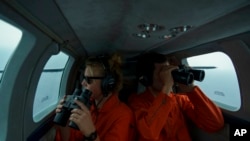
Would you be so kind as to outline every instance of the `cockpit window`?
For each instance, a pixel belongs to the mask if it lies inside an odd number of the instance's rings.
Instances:
[[[1,82],[3,73],[4,73],[5,66],[7,65],[8,61],[15,50],[18,46],[23,34],[21,30],[0,18],[0,84]]]
[[[218,106],[224,109],[232,111],[236,111],[240,109],[241,103],[240,92],[237,75],[233,64],[229,56],[222,52],[213,52],[215,53],[210,53],[192,57],[185,59],[188,63],[188,65],[194,68],[204,69],[205,73],[205,77],[203,81],[202,82],[196,81],[195,80],[195,84],[199,86],[209,98],[215,102]]]
[[[54,110],[58,101],[60,87],[62,75],[64,71],[64,69],[69,58],[69,56],[62,52],[60,52],[60,53],[51,57],[46,64],[40,77],[36,91],[35,98],[33,106],[33,119],[36,123],[42,119],[47,115],[53,110]]]

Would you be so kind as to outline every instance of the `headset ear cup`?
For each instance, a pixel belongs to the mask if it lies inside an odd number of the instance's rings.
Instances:
[[[102,91],[105,98],[107,96],[109,92],[113,91],[115,87],[116,81],[113,75],[109,74],[105,75],[107,76],[102,80]]]
[[[146,87],[150,85],[150,79],[149,81],[148,77],[144,76],[140,76],[142,77],[139,77],[139,82]]]

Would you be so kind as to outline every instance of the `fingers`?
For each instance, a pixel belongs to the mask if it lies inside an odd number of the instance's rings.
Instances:
[[[75,100],[75,102],[83,111],[88,112],[89,112],[89,110],[81,101],[77,100]]]
[[[69,120],[75,122],[78,126],[84,121],[88,121],[88,119],[91,119],[91,116],[89,112],[87,111],[85,111],[81,109],[73,109],[71,112],[71,114],[69,118]]]
[[[172,71],[179,68],[177,67],[179,66],[167,65],[163,67],[162,67],[159,74],[159,80],[162,84],[162,86],[161,91],[167,94],[169,94],[172,89],[172,87],[174,83],[172,75]]]
[[[193,89],[195,86],[193,83],[188,85],[183,85],[185,84],[178,83],[178,86],[181,92],[189,92],[193,91]]]
[[[86,116],[90,115],[90,112],[86,106],[81,102],[79,100],[75,100],[75,103],[81,108],[77,109],[76,108],[71,111],[72,115],[71,113],[71,117],[74,121],[75,119],[84,118]]]
[[[56,108],[56,113],[61,112],[62,106],[63,108],[63,103],[64,103],[67,96],[65,95],[59,102],[59,103]]]
[[[178,66],[168,65],[170,66],[163,67],[165,70],[170,71],[177,69],[178,69]]]
[[[70,112],[73,114],[81,115],[85,112],[80,109],[74,109]]]
[[[80,109],[80,108],[78,109],[73,109],[71,112],[71,114],[69,120],[73,122],[77,125],[79,129],[84,135],[95,130],[95,128],[94,124],[92,120],[92,117],[88,109],[86,110]],[[79,106],[83,106],[84,109],[84,104],[79,104]],[[82,102],[77,101],[80,103]]]
[[[80,109],[74,109],[70,112],[72,113],[70,117],[75,118],[84,117],[86,114],[87,113]]]
[[[170,66],[165,66],[161,68],[161,72],[167,74],[171,74],[172,71],[179,68],[177,67],[179,66],[175,66],[169,65]]]
[[[162,78],[164,80],[168,80],[168,82],[171,77],[172,79],[172,73],[171,72],[176,69],[179,69],[177,68],[179,67],[170,65],[168,66],[162,67],[160,71],[160,75],[159,73],[161,79]]]
[[[63,104],[65,102],[65,98],[64,98],[60,100],[59,103],[59,104]]]
[[[61,112],[61,110],[63,106],[64,105],[59,104],[58,106],[57,104],[56,113]]]
[[[77,121],[81,119],[82,118],[84,113],[75,113],[71,112],[73,113],[70,115],[69,121],[70,120],[77,123]]]

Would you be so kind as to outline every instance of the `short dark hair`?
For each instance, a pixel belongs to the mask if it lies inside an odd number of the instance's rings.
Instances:
[[[153,72],[155,68],[155,63],[163,63],[167,61],[167,57],[164,55],[159,53],[153,52],[148,52],[139,56],[137,62],[137,77],[141,83],[145,86],[148,86],[152,84]]]

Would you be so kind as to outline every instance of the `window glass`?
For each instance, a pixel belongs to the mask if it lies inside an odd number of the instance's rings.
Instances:
[[[3,21],[0,17],[0,83],[1,81],[2,75],[4,71],[6,65],[11,56],[17,47],[22,37],[22,31],[16,27],[10,24],[5,21]]]
[[[236,74],[234,66],[229,56],[222,52],[213,52],[215,53],[211,53],[197,56],[188,58],[187,57],[188,65],[194,68],[195,70],[195,67],[201,67],[205,72],[205,77],[203,81],[202,82],[196,81],[195,80],[195,84],[199,86],[208,97],[212,100],[219,106],[224,109],[232,111],[238,111],[241,105],[240,93],[237,75]]]
[[[57,55],[53,55],[48,61],[44,68],[39,80],[38,85],[36,91],[35,98],[33,106],[33,120],[36,122],[40,121],[43,118],[53,110],[54,110],[56,106],[58,101],[59,91],[61,80],[62,75],[68,59],[69,58],[65,53],[61,52]]]

